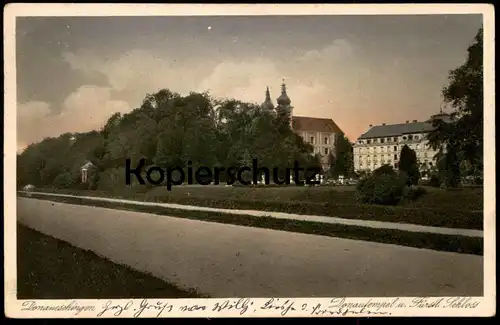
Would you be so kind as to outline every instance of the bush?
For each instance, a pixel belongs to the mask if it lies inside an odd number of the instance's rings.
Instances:
[[[74,184],[72,176],[70,172],[65,171],[56,176],[56,177],[53,182],[53,186],[56,188],[60,188],[63,189],[69,188]]]
[[[396,172],[392,166],[387,164],[385,164],[373,171],[373,175],[384,175],[382,174],[395,175],[396,173]]]
[[[401,200],[403,196],[403,193],[407,179],[402,175],[394,174],[390,173],[375,173],[371,176],[360,181],[357,186],[356,191],[356,197],[361,202],[370,204],[393,205],[397,205]]]
[[[425,188],[418,186],[414,186],[416,187],[409,187],[405,193],[404,197],[409,200],[411,201],[415,201],[416,200],[422,196],[426,194],[427,194],[427,190]]]

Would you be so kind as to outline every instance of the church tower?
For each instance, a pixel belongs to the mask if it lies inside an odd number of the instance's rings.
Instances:
[[[274,105],[272,102],[270,95],[269,87],[267,87],[265,98],[265,101],[262,103],[261,108],[272,111],[274,109]]]
[[[292,124],[293,108],[291,105],[291,101],[287,94],[286,89],[286,85],[284,79],[283,79],[281,94],[277,99],[277,103],[278,105],[276,108],[278,115],[282,116],[284,120],[285,119],[289,121],[287,122],[289,123],[291,128],[292,128]]]

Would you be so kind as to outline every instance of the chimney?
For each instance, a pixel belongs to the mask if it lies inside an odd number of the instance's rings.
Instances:
[[[410,122],[407,120],[406,123],[407,124]]]
[[[417,120],[413,120],[413,123],[417,123]]]

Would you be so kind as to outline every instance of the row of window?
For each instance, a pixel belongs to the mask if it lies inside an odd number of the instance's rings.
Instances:
[[[385,138],[378,138],[363,140],[359,140],[358,143],[361,144],[368,144],[385,143],[398,142],[398,137],[389,137]],[[404,135],[406,136],[402,136],[402,140],[405,141],[415,141],[420,139],[422,138],[418,135]]]
[[[379,147],[359,148],[354,148],[354,152],[364,153],[365,151],[370,153],[375,152],[389,152],[392,148],[388,146],[385,147]],[[411,149],[420,150],[420,149],[431,150],[430,146],[422,144],[417,144],[414,146],[410,146]],[[398,151],[398,146],[393,146],[391,151]]]
[[[371,156],[369,155],[365,156],[359,156],[359,159],[369,159],[367,160],[371,159]],[[428,153],[426,152],[424,152],[423,155],[424,158],[427,158],[428,157]],[[373,156],[374,159],[377,159],[377,156]],[[394,154],[394,157],[397,157],[397,154]],[[385,156],[387,157],[388,155],[386,154]],[[422,155],[418,155],[416,156],[420,156]]]
[[[324,148],[322,151],[322,152],[324,155],[328,155],[329,154],[329,150],[328,148]],[[318,153],[320,152],[320,148],[315,148],[315,152],[319,152]]]
[[[324,145],[328,145],[329,143],[329,139],[328,137],[324,137],[323,142]],[[315,138],[316,137],[312,136],[311,135],[309,143],[312,144],[314,144]]]
[[[389,164],[392,162],[389,160],[383,160],[379,162],[375,161],[373,161],[373,163],[369,161],[366,163],[367,167],[371,165],[371,166],[380,165]],[[424,163],[423,161],[422,167],[426,168],[427,167],[432,167],[433,165],[433,163],[429,161],[425,161]],[[359,165],[359,168],[361,168],[364,166],[363,162],[360,161],[358,165]]]

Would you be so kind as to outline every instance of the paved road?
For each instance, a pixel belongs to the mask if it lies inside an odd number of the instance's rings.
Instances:
[[[123,211],[22,198],[17,198],[18,221],[36,230],[69,242],[76,246],[91,250],[114,261],[152,274],[183,287],[194,288],[213,297],[259,297],[280,296],[294,297],[304,296],[319,297],[348,296],[483,296],[483,258],[479,256],[425,250],[399,246],[230,225],[213,223],[134,212]]]

